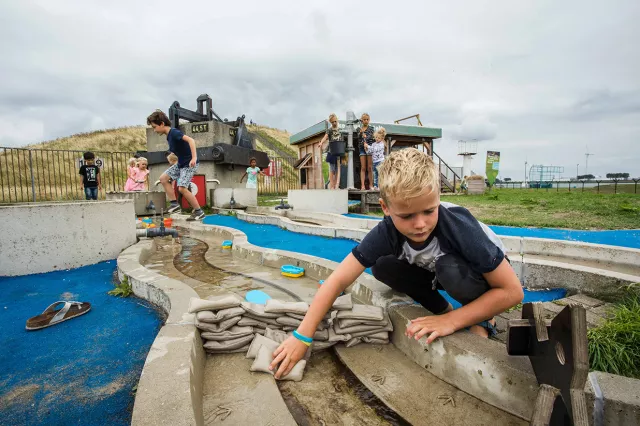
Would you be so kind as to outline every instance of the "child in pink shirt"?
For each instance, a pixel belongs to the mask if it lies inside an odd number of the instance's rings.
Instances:
[[[127,173],[128,178],[123,189],[127,192],[133,191],[132,187],[133,188],[135,184],[135,177],[139,168],[136,165],[136,161],[138,161],[134,158],[130,158]]]
[[[138,167],[134,176],[134,184],[131,191],[142,191],[147,190],[148,186],[148,178],[149,170],[147,169],[148,163],[146,158],[140,157],[138,160]]]

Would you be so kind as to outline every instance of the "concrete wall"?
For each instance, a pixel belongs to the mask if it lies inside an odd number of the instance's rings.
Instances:
[[[160,214],[162,210],[166,211],[166,194],[162,187],[158,186],[157,190],[153,191],[118,192],[106,192],[106,200],[133,200],[136,215],[141,216],[147,215]],[[155,207],[155,210],[148,210],[147,208],[152,200]]]
[[[0,276],[13,276],[47,272],[78,267],[116,258],[123,249],[136,242],[134,204],[132,200],[120,200],[118,201],[105,201],[39,204],[21,204],[0,206]]]
[[[344,214],[348,213],[348,190],[331,190],[318,189],[314,190],[288,190],[288,203],[293,206],[296,211],[310,211],[331,213],[340,214]]]
[[[232,193],[236,202],[245,206],[257,206],[257,189],[239,188],[234,189],[222,187],[214,190],[214,207],[221,207],[225,204],[229,203]]]
[[[222,123],[215,121],[198,123],[188,123],[180,125],[180,129],[184,134],[193,138],[196,143],[196,147],[209,147],[216,143],[227,143],[232,144],[234,138],[229,133],[231,127]],[[164,151],[168,150],[166,135],[160,135],[154,132],[149,126],[146,130],[147,142],[147,151],[153,152],[160,151]],[[199,124],[208,124],[209,128],[209,132],[199,133],[192,133],[192,127]]]

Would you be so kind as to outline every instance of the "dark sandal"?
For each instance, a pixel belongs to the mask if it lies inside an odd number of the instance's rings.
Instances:
[[[91,304],[87,302],[65,301],[59,301],[52,304],[41,314],[28,319],[26,323],[26,330],[35,330],[42,329],[87,313],[91,308]],[[62,309],[55,310],[56,306],[63,304]]]

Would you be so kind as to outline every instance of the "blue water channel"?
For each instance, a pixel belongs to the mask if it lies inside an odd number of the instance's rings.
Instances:
[[[162,324],[163,318],[149,303],[135,297],[123,298],[106,295],[113,288],[112,279],[116,266],[115,260],[70,270],[17,277],[0,277],[0,384],[0,424],[64,425],[130,425],[135,391],[148,351]],[[59,300],[89,301],[93,308],[86,314],[38,331],[25,331],[25,324],[28,318],[42,313],[48,305]]]
[[[640,230],[578,230],[547,228],[527,228],[500,226],[491,225],[490,227],[497,235],[507,236],[528,237],[572,241],[636,248],[640,248]],[[381,220],[382,218],[378,216],[371,216],[359,214],[345,214],[344,216],[360,219]]]
[[[254,224],[240,220],[233,216],[219,215],[211,215],[202,220],[204,224],[224,226],[238,229],[246,234],[250,243],[261,247],[291,251],[324,258],[337,262],[341,262],[359,242],[351,240],[339,238],[331,238],[292,232],[273,225]],[[525,297],[524,302],[547,301],[555,300],[564,297],[566,290],[562,289],[555,289],[540,291],[525,290]],[[461,305],[448,296],[445,292],[441,291],[444,297],[456,308]],[[366,273],[371,273],[370,269],[366,269]]]

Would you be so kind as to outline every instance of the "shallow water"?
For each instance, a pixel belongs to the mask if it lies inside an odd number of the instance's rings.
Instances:
[[[233,216],[219,215],[206,216],[202,223],[207,224],[225,226],[237,229],[247,234],[249,242],[255,245],[269,248],[287,250],[324,258],[337,262],[341,262],[359,242],[351,240],[339,238],[331,238],[292,232],[273,225],[254,224],[240,220]],[[525,289],[524,303],[528,302],[549,301],[563,298],[567,291],[563,289],[557,289],[534,291]],[[453,299],[444,291],[439,292],[456,308],[460,307],[459,303]],[[371,273],[370,269],[366,269],[366,273]]]

